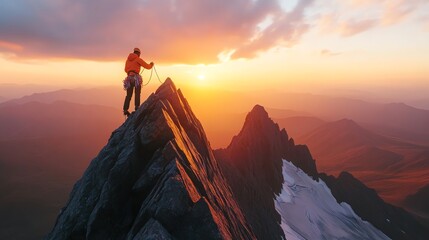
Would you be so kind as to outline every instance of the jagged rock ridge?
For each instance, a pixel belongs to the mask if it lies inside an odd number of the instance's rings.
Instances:
[[[192,112],[190,107],[180,91],[176,89],[172,81],[169,79],[120,127],[112,133],[108,143],[90,165],[80,180],[75,184],[66,207],[62,211],[48,239],[255,239],[254,234],[248,225],[225,180],[216,161],[201,125]]]
[[[275,196],[281,192],[283,182],[282,169],[282,159],[287,159],[302,169],[316,180],[318,179],[318,175],[315,162],[306,146],[302,145],[295,145],[293,139],[289,139],[285,129],[280,130],[278,125],[269,118],[268,114],[262,106],[256,105],[247,116],[243,127],[239,134],[233,138],[230,145],[225,149],[220,149],[215,151],[215,156],[219,161],[236,198],[243,210],[258,239],[279,239],[284,238],[284,233],[280,226],[281,219],[275,208],[274,203]]]
[[[295,145],[293,140],[270,119],[263,107],[257,106],[250,112],[241,131],[232,141],[228,148],[217,150],[214,156],[200,123],[195,117],[180,90],[177,90],[171,80],[167,80],[124,124],[113,133],[108,143],[90,165],[82,177],[73,188],[69,201],[59,216],[52,232],[48,235],[48,239],[245,239],[284,239],[284,233],[280,227],[281,219],[274,205],[274,200],[281,190],[284,183],[282,172],[282,159],[287,159],[317,181],[328,176],[318,174],[315,163],[307,147],[303,145]],[[353,182],[339,186],[334,186],[326,180],[338,202],[346,201],[354,208],[374,204],[374,198],[365,204],[359,199],[368,197],[367,191],[360,191]],[[367,219],[376,226],[374,219]]]

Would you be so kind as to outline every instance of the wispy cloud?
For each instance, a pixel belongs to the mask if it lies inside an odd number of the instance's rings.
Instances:
[[[259,51],[264,51],[278,45],[291,46],[298,42],[302,35],[309,30],[310,26],[305,20],[305,11],[313,2],[313,0],[300,0],[291,12],[285,14],[280,8],[276,14],[270,15],[270,23],[261,31],[257,32],[257,36],[251,39],[239,48],[237,50],[235,54],[238,57],[243,57],[245,58],[252,57]]]
[[[159,62],[172,63],[210,63],[240,58],[252,58],[260,53],[278,46],[292,46],[300,41],[305,33],[313,29],[318,29],[344,37],[351,37],[376,28],[399,23],[411,18],[418,10],[429,9],[429,2],[425,0],[296,0],[285,3],[290,0],[236,0],[230,1],[208,0],[75,0],[71,1],[63,0],[8,0],[0,2],[0,53],[19,58],[73,58],[97,60],[121,60],[133,47],[140,47],[145,57]],[[427,23],[421,21],[422,27]]]
[[[382,23],[389,25],[392,24],[399,22],[405,19],[422,6],[428,4],[428,2],[424,0],[390,0],[388,1],[383,1],[384,13],[382,17]]]
[[[334,52],[328,49],[324,49],[320,51],[320,55],[325,57],[329,57],[341,55],[343,53],[339,52]]]
[[[318,24],[323,32],[336,33],[344,37],[348,37],[374,29],[379,27],[388,26],[402,22],[423,8],[429,8],[429,2],[425,0],[350,0],[328,0],[327,4],[331,4],[330,7],[322,9],[318,19]]]
[[[365,19],[359,20],[349,19],[351,20],[341,22],[338,29],[341,35],[345,37],[349,37],[366,31],[376,26],[378,22],[376,19]]]
[[[48,0],[16,0],[14,1],[1,1],[0,6],[0,42],[9,44],[0,45],[0,52],[13,52],[17,57],[26,58],[75,58],[105,60],[114,60],[121,59],[133,48],[137,46],[142,49],[143,55],[159,61],[174,63],[206,63],[218,61],[218,55],[223,52],[234,52],[230,58],[249,57],[281,44],[292,44],[308,29],[304,13],[314,0],[299,0],[297,5],[289,12],[283,11],[278,0],[239,0],[229,1],[207,0],[167,0],[163,1],[153,0],[126,0],[122,1],[110,0],[76,0],[72,1],[60,0],[56,1]],[[268,17],[273,19],[273,23],[261,30],[260,25]],[[10,46],[22,46],[20,52]]]

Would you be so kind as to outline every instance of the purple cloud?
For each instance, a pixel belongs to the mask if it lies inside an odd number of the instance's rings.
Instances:
[[[76,0],[72,1],[62,0],[13,0],[0,2],[0,44],[0,52],[14,53],[19,58],[72,58],[102,60],[121,60],[134,47],[140,47],[144,56],[159,62],[180,63],[208,63],[218,61],[217,57],[221,52],[235,50],[231,58],[252,57],[257,53],[271,48],[279,44],[292,44],[308,29],[304,13],[314,0],[300,0],[295,8],[289,12],[284,12],[277,0],[240,0],[228,1],[206,0],[128,0],[121,1],[107,0]],[[255,37],[259,24],[269,16],[274,22]]]

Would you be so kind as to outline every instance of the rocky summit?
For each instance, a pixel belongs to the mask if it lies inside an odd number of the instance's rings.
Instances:
[[[318,172],[313,158],[307,146],[295,144],[294,140],[270,118],[262,106],[256,105],[247,116],[240,132],[225,149],[212,150],[202,127],[181,91],[177,89],[171,79],[167,79],[111,136],[107,144],[90,164],[80,180],[75,185],[66,206],[62,209],[52,230],[46,239],[103,239],[123,239],[127,240],[156,239],[308,239],[428,239],[428,231],[404,210],[389,205],[382,201],[374,190],[368,188],[348,173],[343,173],[337,178]]]
[[[201,125],[192,112],[189,104],[171,80],[167,79],[155,93],[151,95],[139,109],[131,115],[123,125],[113,132],[107,144],[92,162],[79,181],[75,184],[67,204],[62,210],[53,229],[46,239],[212,239],[255,239],[254,234],[247,223],[241,210],[237,204],[214,156]]]
[[[280,130],[279,126],[270,119],[268,114],[262,106],[256,105],[247,116],[242,129],[238,135],[233,138],[229,146],[225,149],[216,150],[215,154],[236,197],[258,239],[280,239],[285,238],[283,231],[280,226],[280,215],[276,210],[274,204],[274,199],[281,191],[283,183],[282,166],[282,159],[287,159],[300,168],[315,180],[319,179],[315,162],[306,146],[302,145],[295,145],[294,140],[289,137],[285,129]]]

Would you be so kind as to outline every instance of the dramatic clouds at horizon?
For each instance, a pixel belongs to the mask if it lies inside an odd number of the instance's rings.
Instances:
[[[145,55],[165,63],[214,63],[222,59],[252,58],[263,52],[276,47],[292,47],[299,42],[304,34],[313,29],[319,29],[326,34],[335,34],[341,37],[351,37],[374,28],[399,23],[429,4],[424,0],[384,0],[380,1],[362,0],[290,0],[238,0],[228,1],[206,0],[131,0],[120,1],[106,0],[76,0],[72,1],[62,0],[0,0],[0,54],[14,58],[70,58],[108,61],[121,59],[135,46],[140,47]],[[422,29],[428,25],[422,22]],[[417,16],[422,19],[428,16]]]

